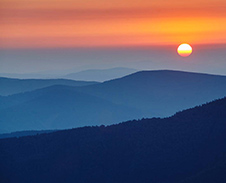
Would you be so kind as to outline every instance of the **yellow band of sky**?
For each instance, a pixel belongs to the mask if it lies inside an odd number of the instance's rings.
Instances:
[[[0,9],[0,48],[26,48],[45,47],[104,46],[131,45],[155,45],[178,44],[182,42],[187,42],[191,44],[205,44],[226,43],[226,13],[225,9],[226,5],[226,0],[201,0],[179,1],[173,0],[169,1],[157,0],[149,1],[151,0],[123,0],[125,1],[117,0],[66,0],[62,1],[56,0],[1,0]]]

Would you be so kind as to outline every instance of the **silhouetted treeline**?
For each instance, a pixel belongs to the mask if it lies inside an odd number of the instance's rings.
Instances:
[[[169,118],[162,119],[158,118],[129,121],[118,125],[94,127],[87,127],[68,130],[28,137],[4,139],[0,140],[0,180],[5,183],[12,182],[23,183],[27,182],[38,183],[122,183],[204,183],[226,183],[226,98],[201,106],[181,112]]]
[[[17,137],[30,136],[36,135],[40,134],[53,132],[57,130],[41,130],[39,131],[21,131],[9,133],[6,133],[0,134],[0,139],[7,138]]]

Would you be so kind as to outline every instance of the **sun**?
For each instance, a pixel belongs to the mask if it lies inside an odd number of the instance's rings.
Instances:
[[[185,57],[189,56],[192,52],[192,48],[189,44],[185,43],[181,44],[177,49],[177,51],[180,56]]]

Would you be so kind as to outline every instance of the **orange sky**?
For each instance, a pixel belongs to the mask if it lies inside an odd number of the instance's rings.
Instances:
[[[226,0],[199,0],[179,1],[173,0],[169,1],[163,0],[106,0],[13,0],[0,0],[0,48],[37,48],[42,47],[77,47],[100,46],[143,45],[155,45],[178,44],[182,42],[187,42],[191,44],[207,44],[226,43]]]

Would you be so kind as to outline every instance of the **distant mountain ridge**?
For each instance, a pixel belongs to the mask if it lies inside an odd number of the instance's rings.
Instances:
[[[143,71],[120,78],[92,85],[76,87],[60,85],[57,85],[29,92],[21,93],[6,97],[0,97],[0,132],[3,133],[25,130],[41,130],[62,129],[92,125],[98,125],[102,124],[107,125],[113,124],[132,119],[138,119],[150,117],[167,117],[174,114],[179,111],[226,96],[226,76],[221,76],[173,71]]]
[[[16,182],[21,183],[25,182],[42,183],[60,182],[71,183],[91,183],[95,182],[104,183],[123,183],[127,182],[134,183],[192,183],[222,183],[226,181],[225,175],[226,171],[226,112],[226,97],[207,104],[180,112],[171,117],[162,119],[156,118],[130,121],[116,125],[106,127],[102,126],[98,127],[87,127],[61,131],[29,137],[5,139],[0,139],[0,179],[4,182]]]
[[[24,92],[30,91],[46,87],[54,85],[59,85],[78,86],[83,86],[91,84],[96,84],[97,82],[78,81],[63,79],[20,79],[10,78],[0,77],[0,95],[4,96]]]
[[[104,82],[97,85],[89,86],[78,88],[79,91],[103,98],[117,104],[123,104],[131,107],[138,108],[146,114],[145,117],[155,116],[164,117],[172,115],[177,111],[192,107],[206,102],[226,96],[226,76],[222,76],[179,71],[163,70],[159,70],[155,71],[140,71],[124,77]]]
[[[135,118],[140,113],[136,110],[126,106],[115,104],[101,98],[79,92],[74,87],[57,85],[33,91],[0,98],[0,130],[6,133],[8,132],[30,130],[50,130],[65,129],[75,127],[105,124],[111,124],[126,120],[131,117]]]
[[[86,70],[74,73],[68,74],[62,77],[62,78],[78,80],[89,81],[96,81],[101,82],[118,78],[120,78],[127,75],[137,72],[137,70],[135,69],[119,67],[115,68],[107,69],[94,69]]]

